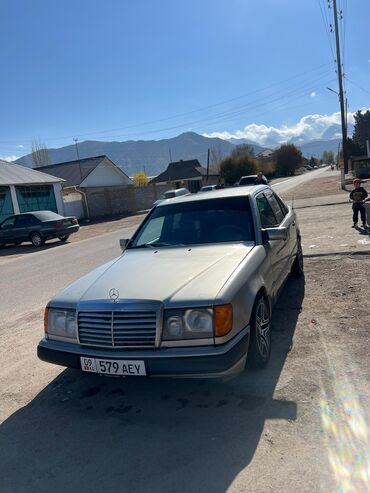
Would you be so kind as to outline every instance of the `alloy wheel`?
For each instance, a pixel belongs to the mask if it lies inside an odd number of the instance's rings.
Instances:
[[[260,353],[263,358],[268,358],[270,350],[271,339],[270,320],[268,309],[264,300],[262,298],[258,304],[256,311],[256,340],[258,347]]]

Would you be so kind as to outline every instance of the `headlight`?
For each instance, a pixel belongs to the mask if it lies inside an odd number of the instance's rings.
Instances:
[[[54,309],[50,308],[47,313],[47,324],[45,330],[48,335],[68,338],[73,339],[77,339],[76,320],[76,315],[74,311]]]
[[[163,334],[162,340],[196,339],[208,338],[213,337],[213,310],[209,308],[200,308],[198,309],[174,310],[168,310],[165,314]]]

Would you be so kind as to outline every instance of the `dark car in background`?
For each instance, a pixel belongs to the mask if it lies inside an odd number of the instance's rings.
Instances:
[[[10,216],[0,223],[0,248],[8,244],[20,244],[23,242],[29,241],[36,247],[42,246],[46,240],[58,238],[63,242],[67,241],[70,235],[78,231],[80,226],[75,216],[68,217],[64,217],[51,211],[34,211]]]

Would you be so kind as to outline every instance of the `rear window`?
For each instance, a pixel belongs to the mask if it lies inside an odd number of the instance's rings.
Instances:
[[[166,199],[175,197],[175,195],[176,195],[174,191],[168,191],[170,192],[165,192],[162,197]]]
[[[41,221],[48,221],[55,220],[59,220],[63,218],[64,217],[51,211],[34,211],[32,212],[33,216],[34,216]]]

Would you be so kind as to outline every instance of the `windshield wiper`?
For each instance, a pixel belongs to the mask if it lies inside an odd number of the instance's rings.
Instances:
[[[172,244],[174,243],[158,242],[154,242],[152,243],[148,243],[130,247],[128,247],[134,249],[139,248],[151,248],[164,247],[171,246],[169,247],[176,246],[186,246],[186,245],[178,243]]]

